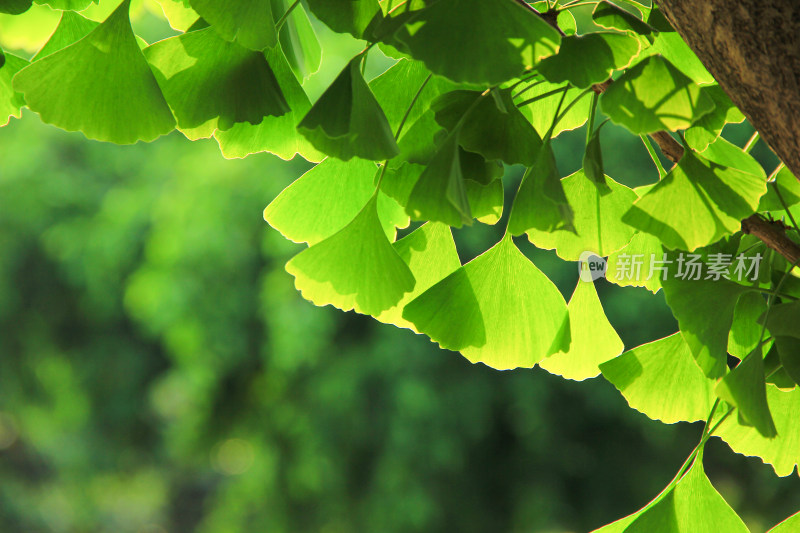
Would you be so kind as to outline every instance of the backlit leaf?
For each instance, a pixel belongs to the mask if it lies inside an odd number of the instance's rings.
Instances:
[[[322,50],[314,28],[302,4],[295,7],[289,15],[279,33],[279,42],[292,69],[299,79],[305,79],[319,70],[322,58]],[[281,17],[292,4],[292,0],[272,0],[273,17]]]
[[[698,151],[705,150],[708,145],[717,139],[726,123],[740,123],[745,118],[718,84],[702,87],[700,91],[712,99],[715,105],[712,111],[704,115],[685,131],[685,138],[688,145]]]
[[[738,408],[739,415],[749,424],[754,426],[763,436],[770,438],[775,437],[776,429],[767,404],[764,362],[761,349],[756,349],[741,361],[718,385],[716,389],[717,395],[729,404]]]
[[[547,80],[556,84],[569,81],[573,86],[584,89],[608,79],[613,71],[627,67],[640,50],[640,43],[636,38],[622,34],[597,32],[581,36],[574,35],[563,38],[558,54],[542,60],[536,70]]]
[[[496,245],[434,285],[406,306],[403,318],[413,323],[418,331],[426,334],[443,348],[459,351],[472,362],[482,362],[496,369],[529,368],[545,357],[563,348],[568,322],[567,310],[563,298],[551,281],[518,250],[508,234]]]
[[[711,98],[704,94],[696,84],[665,59],[659,56],[652,56],[640,62],[613,83],[603,94],[600,99],[601,109],[614,122],[624,126],[636,134],[651,133],[664,130],[674,131],[687,128],[699,118],[714,109],[714,103]]]
[[[412,273],[387,239],[378,217],[377,196],[374,196],[348,225],[333,235],[301,252],[287,263],[286,270],[295,277],[295,285],[305,298],[319,306],[329,304],[346,311],[352,309],[359,313],[376,315],[396,305],[405,294],[413,290],[416,282]]]
[[[611,29],[643,35],[649,35],[653,32],[653,28],[632,14],[606,1],[602,1],[597,4],[594,9],[592,15],[592,21],[599,26],[607,29]]]
[[[58,26],[47,42],[37,53],[32,59],[34,61],[51,54],[66,47],[83,38],[96,28],[99,24],[98,22],[88,19],[72,11],[63,11]]]
[[[204,19],[209,23],[220,36],[229,41],[235,40],[243,46],[255,50],[262,50],[268,47],[273,47],[278,41],[272,11],[271,0],[240,0],[236,2],[220,2],[216,0],[191,0],[191,7]]]
[[[128,13],[130,0],[125,0],[104,22],[84,38],[61,50],[38,60],[19,72],[14,79],[14,87],[24,94],[28,107],[39,114],[43,121],[69,131],[81,130],[88,138],[124,144],[134,143],[138,140],[150,141],[174,129],[175,121],[156,81],[140,50],[131,28]]]
[[[17,72],[18,72],[30,63],[24,59],[9,53],[4,53],[4,61],[0,67],[0,126],[6,125],[11,117],[21,118],[21,107],[25,105],[25,101],[22,95],[12,87],[12,80]]]
[[[548,82],[540,82],[528,89],[521,91],[520,97],[514,98],[520,103],[534,99],[535,101],[519,108],[521,112],[532,124],[540,136],[545,136],[552,124],[562,96],[560,91],[543,98],[537,98],[552,92],[558,88],[558,84],[552,84]],[[586,123],[591,104],[591,98],[584,95],[581,100],[571,107],[557,124],[552,133],[552,138],[556,138],[561,132],[575,129]],[[569,88],[561,108],[562,112],[566,110],[566,106],[581,96],[583,90],[576,88]]]
[[[551,373],[573,380],[580,381],[598,376],[600,372],[599,365],[619,355],[624,350],[624,344],[607,318],[593,283],[579,280],[574,292],[568,304],[569,320],[571,326],[571,342],[568,351],[556,353],[538,362],[539,366]]]
[[[308,0],[308,4],[314,15],[336,32],[343,33],[350,33],[356,37],[360,38],[373,18],[379,12],[380,8],[377,0]]]
[[[793,533],[800,530],[800,511],[780,523],[773,528],[766,533]]]

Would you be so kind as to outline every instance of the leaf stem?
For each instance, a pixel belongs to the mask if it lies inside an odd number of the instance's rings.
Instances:
[[[641,134],[640,137],[651,158],[656,166],[658,171],[659,179],[663,179],[667,174],[653,146],[646,134]]]
[[[599,95],[598,93],[593,93],[591,105],[590,110],[588,117],[588,122],[586,138],[586,144],[588,145],[590,139],[594,129],[595,117]]]
[[[789,218],[795,230],[800,234],[800,227],[794,217],[794,216],[789,208],[787,203],[784,198],[776,181],[773,181],[772,184],[779,200],[781,204]]]
[[[276,23],[275,25],[276,31],[280,31],[283,25],[286,21],[295,8],[301,3],[301,0],[295,0],[288,8],[286,11]]]
[[[751,153],[750,152],[753,148],[760,138],[759,132],[757,130],[748,141],[744,147],[743,146],[743,151],[747,153]]]
[[[590,87],[581,92],[576,98],[569,103],[566,107],[556,118],[551,128],[551,134],[559,122],[563,119],[573,106],[579,102],[584,96],[593,91],[594,90]],[[564,95],[566,96],[566,90]],[[563,96],[562,99],[563,102]]]
[[[517,104],[517,107],[520,108],[540,100],[559,93],[559,92],[564,91],[566,87],[561,87],[536,96]]]
[[[773,291],[769,296],[767,300],[767,309],[765,313],[759,339],[759,344],[763,343],[765,332],[766,334],[767,323],[775,298],[779,293],[784,283],[792,271],[800,262],[800,258],[798,258],[783,275]]]

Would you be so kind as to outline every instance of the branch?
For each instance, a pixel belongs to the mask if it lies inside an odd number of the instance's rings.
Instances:
[[[752,234],[764,242],[767,246],[780,254],[792,264],[800,262],[800,247],[786,235],[784,228],[778,223],[765,220],[757,213],[742,221],[741,226],[743,233]],[[664,155],[672,161],[677,164],[684,153],[684,147],[666,131],[660,131],[649,135],[656,142]],[[547,13],[543,14],[539,13],[522,0],[515,0],[520,4],[528,8],[564,35],[556,22],[555,17]],[[614,81],[610,79],[591,87],[596,94],[602,94]]]

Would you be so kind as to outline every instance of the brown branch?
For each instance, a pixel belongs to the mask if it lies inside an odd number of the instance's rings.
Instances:
[[[741,226],[743,233],[749,233],[760,239],[767,246],[780,254],[793,264],[800,261],[800,247],[786,235],[784,228],[778,223],[765,220],[757,213],[742,221]],[[684,154],[684,147],[671,135],[665,131],[660,131],[649,135],[657,143],[663,154],[673,162],[677,164]],[[542,14],[537,12],[522,0],[515,1],[526,6],[536,13],[544,20],[564,35],[558,26],[554,16],[549,13]],[[602,94],[614,81],[609,79],[592,87],[593,91],[597,94]]]

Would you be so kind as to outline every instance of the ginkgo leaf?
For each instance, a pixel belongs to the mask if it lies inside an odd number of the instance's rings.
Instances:
[[[506,0],[491,2],[483,0],[439,0],[412,14],[411,21],[397,31],[393,37],[407,47],[415,58],[423,61],[430,70],[453,80],[490,85],[498,84],[513,78],[534,67],[539,60],[557,52],[560,38],[556,30],[531,10],[513,1]]]
[[[665,59],[659,56],[651,56],[640,62],[613,83],[600,97],[601,110],[614,122],[624,126],[636,134],[645,134],[665,130],[674,131],[687,128],[699,118],[714,109],[714,102],[689,78]]]
[[[679,332],[668,337],[642,345],[600,365],[603,376],[617,388],[631,407],[653,419],[670,424],[682,421],[693,422],[706,419],[716,398],[714,391],[716,381],[706,377],[694,361],[691,351]]]
[[[568,304],[569,322],[575,326],[571,328],[571,342],[568,351],[556,353],[538,362],[539,366],[551,373],[573,380],[580,381],[598,376],[600,372],[599,365],[619,355],[624,350],[624,344],[607,318],[593,283],[579,280],[575,290]]]
[[[766,300],[759,292],[750,292],[742,295],[739,299],[734,311],[732,324],[728,338],[727,352],[742,360],[757,347],[761,339],[762,327],[757,320],[767,309]],[[768,346],[764,346],[764,352],[768,351]]]
[[[72,11],[63,11],[59,23],[54,32],[45,44],[32,59],[32,62],[60,50],[72,44],[86,36],[96,28],[100,23],[86,18],[79,14]]]
[[[152,73],[140,50],[130,25],[128,14],[130,0],[124,0],[109,18],[85,37],[64,49],[42,58],[20,71],[14,78],[14,88],[23,93],[28,107],[39,114],[43,121],[69,131],[81,130],[88,138],[124,144],[134,143],[138,140],[150,141],[174,129],[175,121]]]
[[[25,12],[30,8],[32,4],[32,0],[2,0],[0,3],[0,13],[3,13],[13,15],[18,15]]]
[[[713,76],[708,71],[698,57],[686,43],[679,33],[672,31],[660,31],[651,46],[643,50],[639,57],[655,54],[662,56],[692,80],[699,85],[709,85],[716,82]],[[652,20],[654,13],[660,13],[660,10],[652,10],[648,23],[652,26],[656,26]],[[664,20],[663,15],[659,17]]]
[[[583,171],[579,171],[561,180],[566,198],[574,213],[573,226],[575,232],[566,230],[544,231],[534,228],[527,231],[529,239],[539,248],[554,249],[560,258],[571,261],[578,260],[582,252],[590,250],[602,256],[606,256],[624,247],[632,239],[635,229],[621,221],[622,214],[626,212],[637,197],[632,190],[608,177],[605,179],[610,192],[605,193],[593,182],[586,177]]]
[[[704,115],[685,131],[685,138],[688,145],[698,151],[703,151],[710,144],[717,140],[725,124],[730,123],[741,123],[745,117],[731,101],[727,95],[718,84],[702,87],[701,92],[705,94],[714,102],[715,106],[712,111]]]
[[[216,0],[190,0],[191,6],[201,17],[207,21],[222,38],[229,41],[235,40],[243,46],[255,50],[262,50],[273,47],[278,41],[272,11],[271,0],[241,0],[237,2],[220,2]]]
[[[546,135],[552,125],[562,97],[562,91],[558,91],[559,85],[543,81],[537,81],[528,88],[520,90],[520,94],[514,99],[518,101],[520,111],[532,124],[541,137]],[[582,90],[574,87],[567,88],[563,104],[559,112],[566,112],[555,126],[550,137],[555,138],[562,132],[575,129],[586,123],[591,105],[591,98],[586,97]],[[579,98],[581,98],[567,110],[567,106]]]
[[[541,139],[536,131],[515,106],[509,90],[496,90],[487,95],[477,91],[458,90],[446,93],[433,102],[432,106],[437,122],[449,131],[459,127],[459,144],[468,151],[478,153],[488,160],[501,160],[508,164],[533,165],[542,143]]]
[[[279,117],[265,117],[260,124],[240,123],[234,125],[231,129],[223,131],[217,130],[214,135],[224,156],[228,158],[241,158],[253,153],[268,151],[288,161],[298,154],[310,161],[321,161],[325,156],[311,145],[309,141],[297,131],[296,125],[310,109],[311,105],[305,92],[293,73],[279,45],[266,52],[266,58],[274,73],[291,111]]]
[[[0,65],[0,126],[5,126],[12,116],[18,118],[21,116],[21,107],[25,105],[25,101],[21,93],[15,91],[12,85],[12,80],[17,72],[18,72],[29,64],[26,60],[10,53],[6,53],[3,57],[4,61]]]
[[[414,324],[417,330],[427,335],[443,348],[460,351],[472,363],[482,362],[495,369],[529,368],[545,357],[566,348],[569,324],[566,306],[555,285],[517,249],[510,236],[506,235],[498,244],[457,270],[406,305],[403,318]]]
[[[671,260],[666,256],[661,243],[657,237],[641,232],[637,232],[626,246],[608,256],[607,261],[606,280],[620,286],[628,286],[645,287],[655,294],[661,287],[661,281],[668,272]]]
[[[692,466],[671,491],[666,494],[657,502],[647,508],[625,529],[625,533],[717,533],[721,532],[732,533],[749,533],[748,528],[736,513],[716,490],[705,474],[702,463],[703,455],[701,451],[696,457]]]
[[[775,337],[775,344],[777,348],[779,359],[784,371],[793,382],[795,384],[800,384],[800,338],[796,337]]]
[[[160,87],[178,122],[178,127],[191,139],[210,137],[217,128],[225,130],[240,122],[259,123],[267,116],[280,116],[286,114],[290,109],[282,93],[278,82],[263,53],[253,51],[236,43],[224,40],[211,28],[204,28],[159,41],[144,50],[145,55],[152,68]]]
[[[670,276],[662,282],[667,303],[678,320],[681,332],[698,364],[708,377],[717,378],[724,376],[727,370],[727,354],[728,338],[737,302],[741,296],[752,289],[724,279],[685,280]]]
[[[47,4],[52,8],[57,10],[72,11],[81,11],[83,10],[93,3],[97,4],[100,0],[36,0],[36,4]]]
[[[375,317],[379,321],[414,330],[414,325],[403,318],[402,314],[406,304],[449,275],[461,266],[456,248],[450,229],[447,225],[439,223],[426,223],[393,244],[397,253],[409,267],[416,281],[413,291],[405,294],[398,304]]]
[[[777,434],[776,438],[765,438],[756,428],[740,424],[737,416],[728,416],[719,426],[714,434],[726,442],[735,452],[748,456],[760,457],[764,463],[771,464],[777,475],[781,477],[791,475],[800,461],[800,418],[797,414],[800,410],[800,387],[785,391],[769,383],[766,388],[767,399]]]
[[[390,159],[400,153],[385,115],[360,73],[360,56],[356,56],[345,68],[305,116],[298,126],[299,131],[320,151],[347,161],[354,157],[378,161]]]
[[[466,192],[472,216],[480,222],[491,225],[495,224],[502,218],[504,199],[504,191],[502,181],[498,179],[485,185],[469,179],[465,181]]]
[[[586,177],[597,185],[601,192],[605,193],[610,191],[605,177],[600,139],[600,133],[603,125],[607,123],[606,119],[592,132],[587,141],[585,152],[582,163],[582,167]]]
[[[513,204],[507,230],[513,235],[519,235],[528,231],[537,230],[547,232],[558,230],[573,231],[572,223],[574,215],[563,189],[563,183],[559,176],[554,155],[549,142],[545,142],[539,152],[536,162],[525,174]]]
[[[698,152],[704,159],[711,163],[714,163],[723,167],[735,169],[740,171],[760,178],[765,181],[767,177],[763,167],[750,154],[745,152],[740,148],[724,138],[720,137],[714,142],[710,144],[702,151]]]
[[[378,0],[308,0],[308,4],[314,15],[336,32],[343,33],[350,33],[358,38],[362,37],[366,28],[380,10]]]
[[[598,3],[595,7],[592,14],[592,21],[599,26],[607,29],[611,29],[643,35],[649,35],[653,33],[653,28],[632,14],[604,0]]]
[[[780,523],[773,528],[766,533],[794,533],[800,530],[800,511]]]
[[[745,422],[753,426],[765,437],[772,438],[776,436],[776,429],[767,404],[764,362],[761,349],[756,349],[746,357],[729,373],[721,380],[716,389],[718,397],[729,404],[738,408],[739,414]]]
[[[362,209],[375,192],[374,178],[377,167],[373,162],[355,159],[347,163],[333,158],[327,158],[304,174],[280,193],[264,210],[264,219],[285,237],[294,242],[305,242],[312,245],[329,237],[347,225]],[[398,204],[380,192],[377,207],[381,222],[388,239],[393,242],[395,236],[395,226],[392,222],[391,203]],[[407,218],[402,226],[409,224]]]
[[[784,211],[783,201],[789,208],[800,203],[800,181],[791,172],[788,168],[782,167],[767,188],[767,192],[761,199],[757,211]],[[776,190],[778,189],[780,193],[780,197]]]
[[[305,298],[319,306],[329,304],[346,311],[352,309],[359,313],[376,315],[396,305],[404,295],[414,289],[415,279],[409,268],[387,239],[380,222],[377,207],[377,195],[375,195],[349,224],[333,235],[299,253],[287,263],[286,270],[295,277],[295,285]]]
[[[584,89],[608,79],[613,71],[627,67],[640,50],[640,44],[637,38],[622,34],[597,32],[584,35],[574,35],[563,38],[558,54],[546,58],[537,66],[537,70],[544,78],[553,83],[570,82],[573,86]]]
[[[181,32],[185,32],[192,26],[198,22],[199,16],[196,11],[191,8],[188,0],[156,0],[161,7],[164,14],[170,26],[174,29]]]
[[[679,163],[670,171],[668,175],[637,201],[623,217],[623,221],[642,231],[655,235],[669,248],[691,251],[715,242],[724,236],[739,230],[743,219],[756,211],[759,199],[766,191],[766,181],[758,176],[731,168],[723,167],[687,150]]]
[[[415,219],[443,222],[454,227],[460,227],[464,224],[472,224],[472,216],[466,190],[465,180],[461,172],[460,153],[458,142],[458,131],[453,131],[419,177],[411,192],[406,205],[408,214]]]
[[[307,78],[319,70],[322,57],[322,50],[315,31],[303,5],[296,5],[286,19],[279,33],[279,41],[287,60],[298,79],[302,80]],[[291,0],[272,0],[273,16],[280,17],[289,9],[292,4]]]

